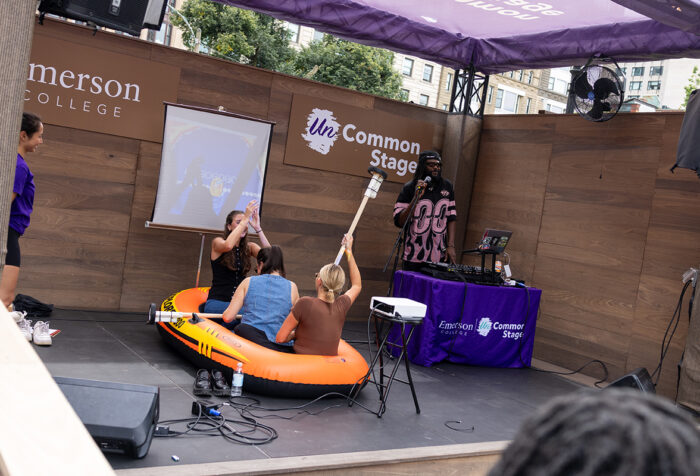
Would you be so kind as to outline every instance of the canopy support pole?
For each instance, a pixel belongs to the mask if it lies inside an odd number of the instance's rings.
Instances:
[[[453,85],[449,112],[456,113],[481,118],[483,117],[488,87],[488,75],[477,73],[471,62],[465,69],[456,71],[455,79]]]

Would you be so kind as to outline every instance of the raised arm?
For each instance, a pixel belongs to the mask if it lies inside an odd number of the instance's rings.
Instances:
[[[409,213],[412,207],[413,209],[413,204],[422,198],[425,192],[426,184],[423,180],[417,180],[412,198],[408,204],[408,206],[401,211],[395,221],[397,226],[402,227],[405,223],[409,217]],[[411,192],[402,191],[402,195],[410,193]],[[399,196],[399,201],[401,198]]]
[[[250,223],[258,236],[260,240],[261,244],[263,248],[269,247],[271,246],[262,229],[259,214],[259,208],[256,209],[250,219]]]
[[[348,234],[346,234],[343,239],[343,244],[345,248],[345,253],[347,258],[349,270],[351,286],[345,294],[351,299],[351,303],[355,301],[359,295],[362,287],[360,272],[355,260],[352,250],[352,245],[354,240],[352,236]]]
[[[239,245],[241,238],[247,230],[250,219],[253,213],[257,208],[257,201],[252,199],[248,204],[244,213],[244,216],[240,223],[234,228],[225,240],[219,236],[212,241],[212,252],[219,254],[222,254],[232,250],[235,247]]]

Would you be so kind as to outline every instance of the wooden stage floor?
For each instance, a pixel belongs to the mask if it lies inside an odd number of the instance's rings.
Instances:
[[[307,407],[308,413],[258,411],[259,421],[275,429],[279,437],[268,444],[253,446],[230,442],[219,436],[185,436],[174,438],[154,438],[149,452],[144,459],[132,459],[122,455],[108,454],[107,458],[115,470],[208,463],[412,448],[507,440],[513,436],[521,421],[549,398],[575,391],[582,386],[557,375],[528,369],[507,369],[476,367],[443,363],[430,368],[411,366],[421,411],[416,414],[408,385],[395,383],[389,396],[386,413],[380,419],[356,405],[349,407],[342,399],[326,399]],[[160,420],[189,418],[193,398],[192,389],[196,369],[163,343],[155,327],[145,325],[145,314],[54,310],[50,327],[61,330],[50,347],[33,346],[53,377],[58,376],[158,386],[160,390]],[[352,343],[367,357],[366,322],[349,322],[342,336]],[[367,386],[358,398],[359,404],[376,411],[379,406],[378,394],[374,386]],[[277,408],[302,405],[306,401],[256,396],[264,406]],[[224,415],[233,419],[240,418],[233,408],[223,407]],[[224,398],[210,397],[223,404]],[[403,367],[398,376],[405,378]]]

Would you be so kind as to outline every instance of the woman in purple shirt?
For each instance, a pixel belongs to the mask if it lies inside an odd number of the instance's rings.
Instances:
[[[35,152],[38,146],[43,143],[43,125],[39,117],[30,113],[24,113],[20,132],[13,190],[7,242],[7,254],[4,267],[0,281],[0,298],[5,306],[9,309],[14,299],[20,268],[20,256],[19,237],[23,235],[30,222],[30,217],[33,207],[35,187],[33,177],[24,158],[27,153]]]

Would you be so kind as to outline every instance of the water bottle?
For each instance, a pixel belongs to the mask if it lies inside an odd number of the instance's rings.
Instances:
[[[235,371],[234,371],[231,388],[231,397],[236,397],[242,395],[242,391],[244,375],[242,367],[244,365],[240,362],[239,362]]]

